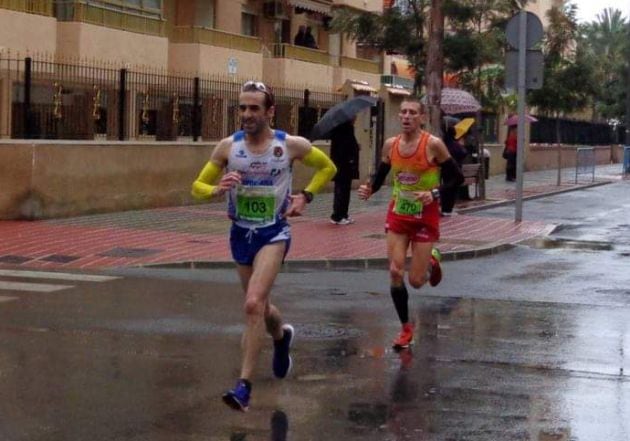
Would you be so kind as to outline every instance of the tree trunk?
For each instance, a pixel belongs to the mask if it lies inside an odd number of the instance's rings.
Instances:
[[[443,75],[443,49],[444,27],[443,0],[431,0],[431,8],[429,30],[429,40],[427,56],[426,81],[430,131],[435,135],[441,137],[441,110],[440,110]]]

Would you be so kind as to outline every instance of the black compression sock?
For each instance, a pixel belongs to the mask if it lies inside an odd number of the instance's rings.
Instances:
[[[391,286],[390,289],[391,296],[397,313],[402,324],[409,322],[408,311],[408,293],[404,282],[402,286]]]

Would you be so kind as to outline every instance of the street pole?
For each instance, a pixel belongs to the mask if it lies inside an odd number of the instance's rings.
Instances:
[[[519,16],[518,66],[518,78],[517,83],[518,105],[517,149],[517,176],[516,189],[515,212],[515,222],[522,222],[523,188],[524,155],[525,147],[525,111],[526,89],[526,62],[527,40],[527,14],[525,10],[521,9]]]
[[[630,48],[626,48],[627,62],[627,72],[626,95],[626,101],[625,130],[625,145],[630,147]],[[630,12],[628,18],[628,35],[630,38]]]

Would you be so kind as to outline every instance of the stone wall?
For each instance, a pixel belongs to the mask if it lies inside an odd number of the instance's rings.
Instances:
[[[197,203],[190,195],[191,184],[212,153],[215,143],[106,142],[44,141],[27,141],[5,140],[0,142],[0,219],[43,219],[96,213],[192,204]],[[526,170],[556,169],[557,165],[557,147],[531,145],[526,154]],[[622,161],[623,149],[618,146],[596,147],[597,164],[605,164]],[[504,174],[505,161],[501,156],[503,145],[491,144],[484,147],[490,152],[490,175]],[[311,175],[311,170],[297,163],[295,167],[293,189],[303,189]],[[575,167],[576,146],[563,146],[562,151],[562,167]],[[368,147],[361,151],[361,172],[362,180],[368,176],[373,154]],[[318,147],[328,153],[329,147],[326,142]],[[332,190],[331,183],[326,190]]]
[[[42,142],[0,142],[0,219],[45,219],[95,213],[192,204],[197,203],[190,195],[191,184],[212,153],[215,143],[188,143]],[[294,189],[301,189],[306,185],[311,173],[306,167],[295,166]],[[324,151],[328,151],[327,146],[322,146]]]

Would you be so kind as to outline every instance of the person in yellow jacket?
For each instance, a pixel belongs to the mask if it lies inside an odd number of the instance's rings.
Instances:
[[[301,215],[313,198],[336,173],[336,167],[328,157],[303,137],[288,135],[269,126],[275,112],[273,92],[262,82],[247,81],[242,87],[239,99],[239,110],[243,129],[220,141],[209,160],[192,186],[192,196],[201,199],[227,194],[228,215],[232,220],[230,235],[231,250],[245,294],[244,310],[246,317],[246,325],[242,341],[242,360],[240,376],[235,387],[223,394],[223,401],[233,409],[244,411],[248,409],[252,386],[251,379],[262,344],[261,338],[265,331],[273,337],[274,349],[272,368],[276,378],[285,378],[293,365],[289,352],[295,333],[293,326],[283,322],[279,311],[270,301],[270,291],[290,246],[291,234],[288,217]],[[293,194],[291,190],[293,163],[296,159],[316,170],[310,182],[301,192]]]

